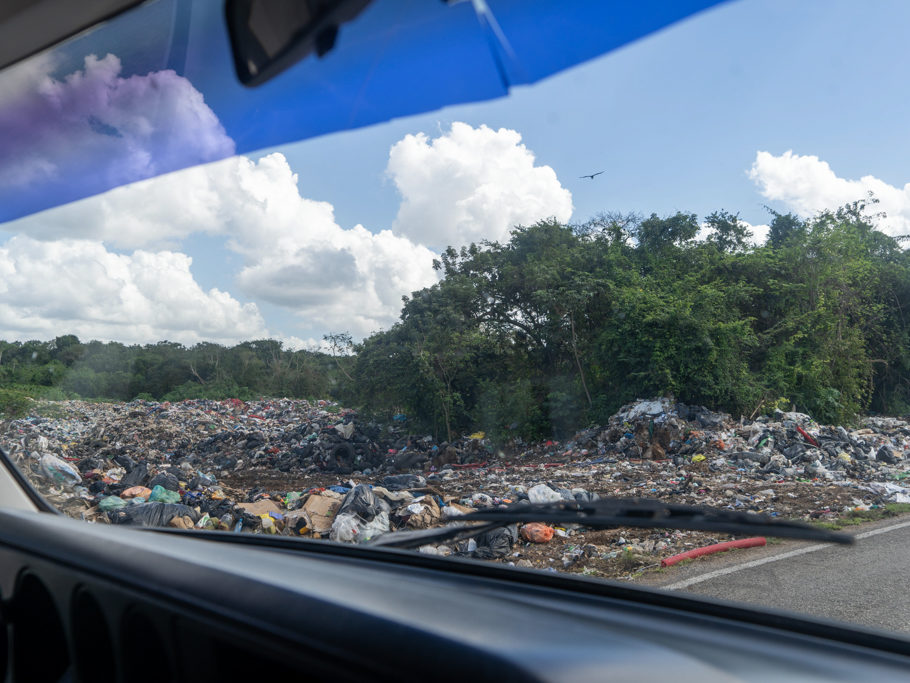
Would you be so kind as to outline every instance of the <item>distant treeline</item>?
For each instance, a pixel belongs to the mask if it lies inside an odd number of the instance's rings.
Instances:
[[[261,340],[246,342],[230,347],[212,343],[202,343],[189,347],[167,341],[154,344],[129,346],[115,342],[82,342],[74,335],[64,335],[50,341],[0,342],[0,390],[44,398],[95,398],[119,400],[138,398],[162,400],[180,400],[188,398],[252,398],[258,396],[325,397],[332,393],[336,360],[324,353],[285,350],[278,340]]]
[[[863,202],[807,220],[772,212],[769,236],[763,246],[752,246],[747,228],[735,215],[721,211],[700,220],[687,212],[668,216],[606,215],[578,227],[549,222],[514,230],[508,243],[486,242],[444,252],[436,265],[443,277],[439,283],[405,298],[399,323],[354,345],[345,333],[325,337],[333,352],[288,351],[274,340],[249,341],[229,348],[209,343],[189,347],[167,342],[142,346],[80,341],[72,335],[48,342],[0,342],[0,388],[31,387],[49,397],[77,396],[126,400],[136,397],[163,399],[279,396],[298,397],[333,396],[345,403],[385,417],[404,412],[414,432],[424,430],[442,436],[481,428],[497,439],[549,437],[605,420],[622,404],[637,397],[671,395],[682,401],[749,416],[793,406],[825,421],[844,422],[865,411],[898,414],[910,413],[910,254],[901,248],[901,240],[878,231]]]

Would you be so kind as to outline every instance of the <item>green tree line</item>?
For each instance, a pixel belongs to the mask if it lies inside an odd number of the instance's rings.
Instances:
[[[444,251],[436,266],[442,277],[438,284],[405,298],[399,323],[356,344],[348,375],[337,387],[346,402],[386,413],[401,412],[440,436],[481,428],[500,438],[563,435],[591,423],[602,423],[622,404],[637,397],[664,395],[748,417],[791,405],[824,421],[843,422],[867,410],[900,415],[910,411],[910,256],[897,239],[878,231],[865,203],[859,202],[806,220],[773,212],[767,242],[754,247],[746,225],[736,215],[720,210],[703,219],[687,212],[668,216],[604,215],[579,227],[547,222],[514,230],[506,243],[486,242]]]
[[[180,400],[190,398],[252,398],[257,396],[324,397],[331,394],[338,365],[329,355],[317,352],[287,350],[277,340],[255,340],[228,347],[212,343],[201,343],[190,347],[167,341],[145,345],[125,345],[121,343],[93,341],[83,343],[75,335],[63,335],[49,341],[0,342],[0,391],[4,392],[7,402],[25,395],[35,398],[95,398],[117,400],[130,400],[137,397],[160,400]]]

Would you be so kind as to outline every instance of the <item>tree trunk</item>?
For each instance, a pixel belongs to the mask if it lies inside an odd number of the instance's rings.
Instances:
[[[570,312],[569,316],[572,338],[572,346],[581,381],[588,401],[589,407],[593,407],[593,402],[589,391],[587,385],[585,377],[577,350],[575,326],[574,325],[574,318]]]

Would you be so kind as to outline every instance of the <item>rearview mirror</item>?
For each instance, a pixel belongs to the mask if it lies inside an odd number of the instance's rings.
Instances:
[[[225,9],[236,72],[241,83],[248,86],[260,85],[314,52],[321,57],[333,49],[340,25],[357,17],[372,0],[227,0]]]

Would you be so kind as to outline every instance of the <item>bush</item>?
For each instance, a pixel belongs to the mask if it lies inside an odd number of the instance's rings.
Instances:
[[[164,395],[163,399],[167,401],[176,402],[189,399],[203,399],[222,400],[230,398],[237,398],[243,400],[252,400],[256,395],[247,387],[242,387],[233,382],[219,382],[203,385],[196,382],[188,381]]]
[[[11,388],[7,389],[0,389],[0,415],[7,418],[16,418],[21,417],[27,414],[31,408],[33,401],[26,393],[26,391],[18,388]]]

